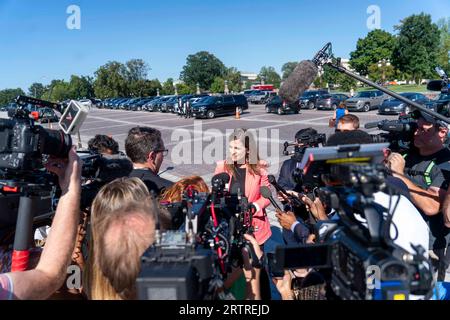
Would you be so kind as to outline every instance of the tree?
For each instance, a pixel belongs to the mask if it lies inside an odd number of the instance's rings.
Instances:
[[[25,95],[24,91],[20,88],[15,88],[17,89],[8,89],[0,90],[0,104],[1,106],[13,102],[16,97],[20,95]]]
[[[437,24],[440,31],[440,40],[438,52],[438,64],[450,75],[450,63],[449,59],[450,59],[449,55],[450,49],[450,17],[448,18],[443,18],[438,21]]]
[[[45,91],[45,88],[43,84],[41,83],[34,83],[29,87],[28,91],[28,95],[31,96],[32,96],[40,100]]]
[[[72,75],[69,84],[70,99],[75,99],[92,98],[95,96],[93,84],[93,79],[90,77]]]
[[[190,86],[195,87],[198,82],[201,88],[206,89],[210,87],[216,77],[223,77],[226,72],[226,68],[224,64],[216,57],[212,54],[206,51],[201,51],[187,57],[186,62],[180,75],[180,79],[185,83]]]
[[[190,94],[196,91],[194,89],[186,84],[184,83],[179,83],[177,84],[176,85],[178,93],[179,94],[183,95],[186,94]]]
[[[241,90],[241,74],[236,68],[232,67],[231,67],[226,70],[225,78],[223,79],[228,81],[228,88],[230,92],[240,92]]]
[[[214,93],[224,93],[225,86],[225,82],[223,78],[217,77],[216,77],[210,88],[210,91]]]
[[[437,25],[432,23],[431,16],[423,13],[419,15],[412,15],[401,21],[400,25],[394,27],[399,32],[398,39],[394,52],[392,60],[395,67],[401,71],[412,75],[415,82],[419,83],[422,78],[428,77],[432,77],[435,71],[433,71],[437,64],[437,54],[439,45],[440,33]]]
[[[392,59],[393,51],[397,42],[395,37],[388,32],[378,29],[376,29],[368,33],[366,37],[362,39],[358,39],[356,50],[350,53],[350,64],[353,69],[363,75],[368,75],[369,73],[368,67],[373,64],[383,59]]]
[[[173,95],[174,93],[174,86],[173,79],[171,78],[169,78],[163,83],[162,88],[161,94],[164,95]]]
[[[270,84],[274,85],[275,89],[280,87],[281,79],[280,75],[276,72],[274,67],[270,66],[269,67],[263,66],[260,71],[258,75],[258,79],[260,82],[263,78],[266,84]]]
[[[283,81],[287,79],[292,72],[293,72],[298,63],[296,62],[287,62],[282,66],[281,70],[283,74],[282,77]]]
[[[128,97],[130,93],[129,92],[129,86],[127,80],[129,79],[129,75],[126,66],[119,62],[115,61],[110,61],[95,71],[96,81],[95,79],[94,86],[95,96],[99,98],[118,97]]]
[[[396,72],[395,68],[391,65],[382,66],[380,67],[377,62],[373,64],[368,67],[369,74],[369,78],[373,81],[378,82],[383,81],[383,71],[384,73],[384,81],[388,81],[396,79],[397,72]]]
[[[149,68],[148,64],[141,59],[131,59],[125,63],[126,69],[126,74],[127,80],[131,82],[134,81],[144,80],[147,78],[148,72],[150,68]]]

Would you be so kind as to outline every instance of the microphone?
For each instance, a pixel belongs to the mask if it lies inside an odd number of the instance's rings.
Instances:
[[[260,188],[260,192],[261,194],[264,198],[269,200],[274,207],[280,211],[283,211],[280,207],[275,201],[272,196],[272,194],[270,190],[267,186],[261,186]]]
[[[287,198],[293,202],[294,202],[296,206],[301,206],[302,204],[302,202],[300,200],[293,196],[287,193],[285,189],[278,184],[275,177],[272,175],[268,175],[268,179],[270,184],[273,185],[276,190],[281,193]]]
[[[306,61],[301,61],[290,75],[284,82],[280,88],[279,93],[280,98],[285,101],[289,104],[296,102],[303,93],[313,82],[317,76],[318,72],[318,68],[315,63],[309,60],[304,60]]]
[[[369,122],[371,123],[366,123],[364,126],[365,129],[368,129],[379,128],[380,124],[379,122]]]
[[[211,180],[212,190],[214,192],[223,191],[225,187],[226,184],[229,183],[230,179],[230,175],[227,173],[223,172],[223,173],[216,174]]]
[[[307,60],[301,61],[279,89],[279,96],[288,103],[295,103],[303,93],[314,81],[318,74],[319,69],[318,68],[328,62],[332,56],[332,47],[331,43],[327,43],[320,51],[318,51],[312,60]]]

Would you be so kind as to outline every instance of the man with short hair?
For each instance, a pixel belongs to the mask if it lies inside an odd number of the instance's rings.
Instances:
[[[165,147],[159,130],[148,127],[133,127],[129,132],[125,142],[125,148],[127,156],[129,157],[133,164],[133,170],[129,176],[132,177],[138,177],[145,183],[149,191],[156,196],[160,195],[166,188],[170,187],[173,183],[158,176],[158,173],[165,156],[167,156],[168,151]]]
[[[360,122],[358,117],[352,114],[348,114],[346,115],[345,115],[339,119],[337,127],[337,131],[349,131],[358,130],[360,126]]]
[[[394,176],[402,180],[408,187],[410,191],[412,201],[421,212],[425,219],[429,224],[432,237],[430,237],[432,248],[438,259],[438,280],[444,280],[445,276],[445,271],[448,267],[450,259],[450,254],[448,249],[449,239],[447,239],[450,229],[445,226],[444,219],[441,206],[445,199],[450,180],[450,150],[443,145],[448,135],[448,128],[446,124],[423,112],[416,111],[413,115],[417,120],[417,127],[414,137],[414,145],[416,150],[410,152],[404,157],[397,153],[391,154],[388,160],[389,164]]]

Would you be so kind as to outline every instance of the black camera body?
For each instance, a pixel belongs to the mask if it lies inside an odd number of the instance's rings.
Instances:
[[[33,119],[29,117],[30,112],[24,107],[29,104],[41,106],[53,105],[52,103],[22,96],[19,96],[16,100],[18,108],[9,112],[10,119],[0,119],[0,168],[7,172],[15,175],[32,172],[43,167],[42,159],[42,155],[50,155],[61,158],[66,158],[72,146],[71,136],[63,133],[61,130],[51,130],[35,124]]]
[[[383,150],[388,144],[370,144],[368,145],[350,145],[307,149],[299,169],[299,182],[307,189],[314,189],[322,202],[330,209],[334,209],[338,216],[338,220],[322,221],[315,224],[317,245],[280,247],[276,248],[276,266],[277,270],[313,267],[331,270],[330,285],[336,295],[342,299],[408,299],[410,295],[427,296],[431,291],[433,282],[430,263],[425,257],[425,250],[420,247],[413,247],[417,254],[412,254],[394,244],[389,235],[392,216],[385,213],[386,209],[374,202],[374,193],[384,189],[387,171],[381,163],[384,158]]]
[[[194,244],[190,244],[186,233],[182,231],[168,231],[163,233],[160,241],[145,252],[141,259],[141,271],[136,281],[138,299],[143,300],[197,300],[204,299],[208,292],[209,286],[209,282],[213,275],[213,270],[214,260],[212,251],[204,248],[199,248]]]
[[[159,203],[172,212],[172,223],[176,222],[175,226],[177,230],[158,233],[156,243],[146,251],[142,258],[142,270],[137,281],[139,299],[202,299],[207,300],[220,298],[215,290],[223,285],[223,281],[231,270],[232,266],[242,265],[242,258],[241,249],[245,247],[249,249],[245,239],[244,234],[252,231],[252,216],[255,210],[248,202],[247,198],[238,196],[238,199],[232,200],[227,188],[230,178],[228,174],[218,174],[212,178],[212,193],[206,193],[198,192],[189,186],[183,193],[181,202],[175,203]],[[251,256],[255,256],[254,252],[250,252]]]

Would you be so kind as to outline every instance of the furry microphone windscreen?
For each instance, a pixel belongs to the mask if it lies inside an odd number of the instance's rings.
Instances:
[[[299,97],[313,82],[317,76],[318,72],[317,66],[310,60],[306,60],[299,63],[291,74],[284,82],[279,91],[279,95],[282,99],[288,103],[293,103],[297,101]]]

